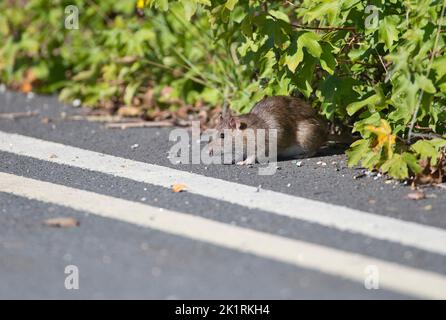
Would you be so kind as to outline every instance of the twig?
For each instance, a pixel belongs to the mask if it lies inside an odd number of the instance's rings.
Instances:
[[[27,112],[6,113],[0,113],[0,119],[5,119],[14,120],[20,118],[37,116],[38,114],[38,112],[32,111],[29,111]]]
[[[415,110],[413,114],[409,129],[407,140],[408,143],[410,144],[412,136],[413,136],[413,129],[415,125],[422,100],[424,92],[425,91],[421,90],[420,96]],[[445,11],[446,5],[446,0],[443,0],[443,6],[441,11],[441,15],[440,15],[436,37],[433,49],[433,52],[435,53],[436,51],[440,36],[441,28],[443,24],[443,19]],[[428,76],[431,70],[435,54],[433,54],[432,54],[426,74],[426,76]]]
[[[418,138],[431,139],[438,138],[443,139],[443,137],[442,135],[430,132],[431,133],[412,133],[412,137]]]
[[[109,123],[105,124],[105,128],[110,129],[122,129],[122,130],[130,128],[143,128],[164,127],[171,127],[174,125],[173,122],[169,121],[163,121],[153,122],[146,121],[142,122],[129,122],[113,123]]]
[[[104,122],[117,121],[122,120],[122,116],[102,115],[71,115],[69,116],[65,116],[61,118],[64,120],[80,121],[99,122]]]
[[[318,30],[323,30],[330,31],[337,30],[356,31],[356,28],[354,27],[337,27],[331,26],[321,27],[317,27],[307,26],[295,24],[290,24],[292,27],[301,29]]]
[[[337,30],[341,30],[356,31],[356,28],[354,27],[337,27],[333,26],[319,27],[307,26],[298,24],[290,23],[290,26],[300,29],[319,30],[326,30],[330,31]],[[277,18],[272,15],[273,14],[268,13],[267,14],[275,20],[277,20]]]
[[[377,54],[381,64],[382,65],[384,69],[386,74],[388,74],[388,70],[381,56],[378,52],[376,48],[375,49],[375,50]]]

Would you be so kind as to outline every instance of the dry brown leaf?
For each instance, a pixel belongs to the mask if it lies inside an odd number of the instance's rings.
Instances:
[[[36,79],[36,77],[34,73],[30,70],[28,70],[27,72],[26,70],[25,76],[20,84],[20,88],[19,88],[21,92],[26,93],[31,92],[33,88],[33,83]]]
[[[73,218],[63,217],[56,217],[58,218],[53,218],[45,220],[43,223],[48,226],[52,227],[65,228],[69,228],[79,226],[79,221]]]
[[[186,189],[186,185],[184,184],[178,183],[176,183],[172,185],[172,191],[176,193],[178,193],[184,191]]]
[[[32,91],[32,87],[31,83],[27,82],[23,82],[20,86],[20,91],[24,92],[25,93],[31,92]]]
[[[112,123],[108,123],[104,126],[108,129],[122,129],[122,130],[130,128],[144,128],[165,127],[171,127],[175,124],[169,121],[154,121],[150,122],[146,121],[142,121],[140,122],[124,122]]]
[[[117,112],[118,115],[124,117],[136,117],[142,115],[143,111],[141,108],[139,108],[132,106],[125,106],[120,108],[119,108]]]
[[[22,112],[4,113],[0,113],[0,119],[7,119],[14,120],[20,118],[30,117],[37,116],[38,114],[38,112],[30,111],[26,112]]]
[[[48,124],[52,121],[51,119],[47,117],[43,117],[41,120],[41,123],[44,124]]]
[[[413,192],[410,192],[407,196],[408,199],[414,200],[418,200],[425,199],[426,197],[424,192],[420,190],[417,190]]]
[[[445,180],[446,172],[446,151],[443,151],[438,162],[436,166],[431,166],[430,161],[426,159],[420,160],[420,165],[423,169],[422,173],[417,174],[414,180],[415,184],[441,184]]]

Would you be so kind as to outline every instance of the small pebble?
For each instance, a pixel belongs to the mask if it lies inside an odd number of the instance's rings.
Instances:
[[[72,103],[73,107],[80,107],[81,105],[81,100],[79,99],[75,99]]]

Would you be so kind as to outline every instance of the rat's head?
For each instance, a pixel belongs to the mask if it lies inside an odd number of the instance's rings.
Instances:
[[[237,116],[230,114],[232,113],[228,113],[224,115],[220,114],[219,120],[217,124],[215,129],[220,133],[226,130],[226,131],[230,131],[234,133],[235,135],[237,132],[241,132],[244,130],[248,127],[246,116]]]
[[[245,134],[246,130],[248,127],[248,122],[245,116],[236,116],[229,113],[225,115],[221,115],[217,124],[214,130],[215,130],[214,134],[211,141],[208,145],[209,151],[210,154],[215,156],[224,155],[230,153],[234,155],[236,162],[240,161],[244,158],[243,151],[236,152],[238,150],[234,150],[235,146],[235,141],[240,138],[244,145],[246,143]],[[231,147],[225,147],[224,142],[225,138],[232,140]]]

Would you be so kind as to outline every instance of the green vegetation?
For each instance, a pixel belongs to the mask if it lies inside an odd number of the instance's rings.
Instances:
[[[156,107],[174,108],[183,103],[200,107],[214,107],[226,101],[236,112],[247,112],[254,102],[266,95],[290,94],[303,96],[329,120],[349,126],[363,137],[352,145],[348,153],[350,165],[360,164],[368,169],[378,169],[396,178],[424,177],[418,181],[441,182],[446,161],[446,58],[445,47],[446,33],[445,0],[370,0],[315,0],[287,1],[187,0],[179,1],[157,0],[95,1],[89,0],[67,1],[6,1],[0,3],[0,33],[5,42],[0,49],[0,81],[23,91],[31,89],[41,92],[59,91],[62,100],[80,99],[86,105],[116,110],[124,106],[136,108],[147,115]],[[64,28],[64,7],[74,3],[79,9],[79,31]],[[135,5],[146,14],[143,18],[135,14]],[[435,178],[425,178],[435,173]]]

